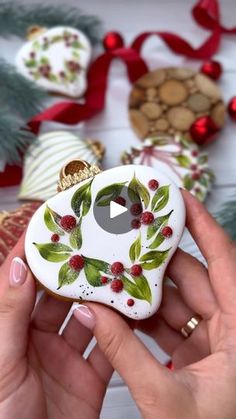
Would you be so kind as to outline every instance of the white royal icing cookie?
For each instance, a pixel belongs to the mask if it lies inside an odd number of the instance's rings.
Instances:
[[[128,165],[108,170],[86,179],[53,197],[41,206],[34,215],[26,232],[25,247],[27,261],[34,275],[43,286],[55,295],[75,301],[85,300],[99,302],[110,306],[131,318],[138,319],[147,318],[156,312],[161,302],[162,292],[162,282],[165,270],[178,245],[182,235],[185,223],[185,207],[180,191],[172,181],[163,174],[150,167]],[[114,214],[113,205],[116,209],[122,206],[122,211]],[[127,219],[130,224],[127,229]],[[113,219],[115,228],[113,232]]]
[[[104,152],[103,146],[98,141],[86,140],[82,141],[78,135],[64,131],[56,131],[49,133],[40,135],[29,147],[24,158],[23,171],[23,177],[20,188],[19,199],[30,200],[40,200],[44,201],[56,194],[57,190],[58,173],[63,165],[73,158],[85,160],[91,164],[98,164],[102,157]]]
[[[183,136],[174,136],[162,135],[146,139],[144,143],[136,147],[132,147],[130,152],[123,152],[121,159],[124,164],[141,164],[151,166],[166,173],[179,187],[183,187],[187,189],[201,201],[204,201],[211,187],[214,177],[213,171],[209,169],[208,162],[208,154],[199,150],[199,148],[197,144],[184,138]]]
[[[83,95],[87,87],[87,82],[86,77],[87,69],[91,56],[91,46],[87,37],[80,31],[70,27],[58,26],[41,33],[37,38],[27,42],[18,52],[16,58],[16,65],[19,71],[26,77],[34,81],[42,88],[50,92],[54,92],[73,97],[78,97]]]

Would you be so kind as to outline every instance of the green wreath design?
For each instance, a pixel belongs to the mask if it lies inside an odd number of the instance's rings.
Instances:
[[[79,219],[73,231],[69,233],[63,230],[60,225],[61,216],[52,209],[47,206],[44,213],[44,221],[49,231],[61,235],[68,235],[68,245],[60,243],[34,243],[40,254],[47,261],[56,263],[65,262],[60,268],[58,274],[58,289],[73,283],[78,279],[80,272],[73,270],[69,265],[68,261],[71,256],[74,249],[79,250],[82,246],[83,241],[82,234],[82,222],[84,217],[89,213],[92,201],[91,192],[92,184],[94,177],[75,191],[71,200],[71,206],[75,215]],[[142,252],[142,233],[139,231],[136,238],[129,248],[129,256],[131,264],[135,263],[139,263],[144,270],[151,270],[160,267],[166,260],[171,248],[161,251],[157,249],[166,239],[161,232],[162,228],[167,225],[173,210],[162,216],[157,216],[152,224],[148,226],[145,232],[148,246],[144,248],[149,250],[145,253]],[[151,205],[151,211],[155,214],[164,209],[169,200],[169,185],[165,185],[158,188],[151,198],[148,188],[140,182],[135,173],[128,186],[128,194],[130,199],[133,203],[137,202],[137,196],[139,196],[143,206],[146,210]],[[118,277],[123,282],[123,289],[130,295],[138,299],[147,301],[150,305],[152,301],[152,293],[147,278],[142,274],[138,277],[131,276],[130,267],[125,267],[124,273]],[[102,275],[106,275],[111,282],[115,277],[111,271],[111,264],[103,260],[95,259],[82,255],[84,262],[84,271],[86,279],[90,285],[94,287],[105,286],[101,281]],[[98,206],[107,206],[121,194],[123,188],[128,182],[114,183],[105,187],[98,192],[95,201]]]

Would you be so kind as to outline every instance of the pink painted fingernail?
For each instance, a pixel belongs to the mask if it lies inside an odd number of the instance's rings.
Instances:
[[[17,287],[21,285],[25,282],[27,275],[27,268],[25,264],[21,258],[17,257],[16,257],[12,260],[10,269],[9,280],[10,286],[15,287]]]
[[[75,317],[82,325],[91,330],[94,328],[95,324],[95,317],[91,310],[86,306],[84,305],[80,305],[74,309],[73,313]]]

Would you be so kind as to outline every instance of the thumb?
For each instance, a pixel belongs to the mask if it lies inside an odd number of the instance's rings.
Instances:
[[[0,348],[0,360],[1,368],[8,363],[8,365],[16,362],[24,356],[26,352],[28,341],[28,328],[32,311],[34,306],[36,293],[35,288],[35,284],[31,274],[25,263],[20,257],[16,256],[18,246],[17,246],[2,267],[0,271],[0,339],[1,343]]]
[[[115,370],[119,373],[130,389],[135,399],[140,392],[146,393],[149,389],[153,390],[153,377],[159,375],[158,381],[163,388],[164,382],[170,379],[170,372],[156,360],[120,315],[108,308],[98,304],[86,303],[86,305],[79,305],[74,311],[74,315],[83,325],[92,329],[94,334],[101,349]]]

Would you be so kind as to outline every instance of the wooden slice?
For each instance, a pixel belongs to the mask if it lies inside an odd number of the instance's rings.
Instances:
[[[184,101],[187,97],[188,96],[188,92],[184,84],[179,81],[173,80],[169,80],[164,83],[163,83],[159,89],[159,95],[161,99],[165,104],[170,105],[175,105],[179,104]]]
[[[161,85],[164,81],[166,77],[165,71],[161,69],[147,73],[136,82],[137,85],[143,88],[146,88],[153,87]]]
[[[169,127],[169,123],[167,119],[161,118],[157,120],[155,126],[157,130],[162,131],[167,131]]]
[[[129,99],[129,106],[131,107],[135,107],[140,105],[145,99],[145,92],[144,90],[139,88],[135,86],[131,92]]]
[[[146,95],[148,100],[151,100],[155,98],[157,94],[157,90],[153,87],[149,88],[146,90]]]
[[[195,74],[194,70],[187,68],[182,68],[175,67],[171,68],[167,68],[167,71],[168,75],[176,79],[181,80],[185,80],[190,78]]]
[[[129,116],[130,118],[131,123],[137,135],[142,139],[143,139],[147,136],[149,129],[149,125],[148,120],[145,115],[141,112],[136,110],[130,110]]]
[[[162,109],[161,109],[160,105],[157,104],[152,102],[147,102],[142,105],[140,109],[145,116],[147,116],[148,119],[153,120],[157,119],[161,114],[162,113]]]
[[[195,77],[195,82],[197,87],[203,95],[205,95],[210,98],[220,99],[221,97],[220,91],[219,90],[215,83],[209,79],[209,78],[204,75],[199,73]]]
[[[176,129],[181,131],[185,131],[189,130],[190,126],[191,126],[195,119],[195,117],[194,113],[190,110],[186,108],[180,107],[174,107],[168,111],[168,119],[170,123],[171,126]]]
[[[194,93],[196,94],[192,94],[188,99],[188,100],[187,104],[190,109],[195,112],[201,112],[209,110],[211,103],[209,99],[205,96],[199,93]]]
[[[225,111],[225,107],[223,103],[220,103],[214,107],[211,113],[211,116],[214,121],[218,127],[222,127],[224,125],[226,112]]]

